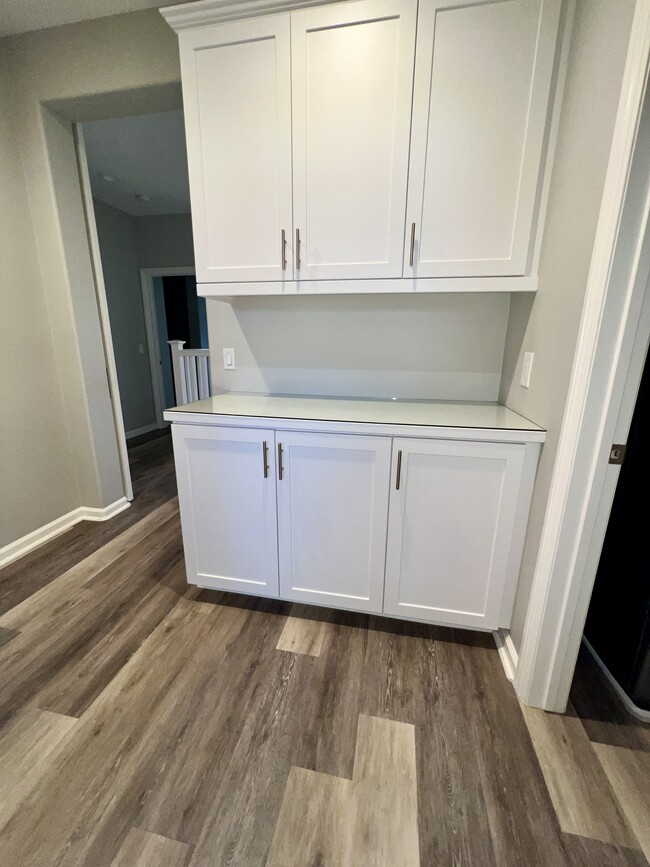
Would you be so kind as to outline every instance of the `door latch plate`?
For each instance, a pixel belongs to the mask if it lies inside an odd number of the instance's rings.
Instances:
[[[625,458],[626,450],[626,444],[613,444],[610,451],[609,459],[608,463],[612,465],[622,465]]]

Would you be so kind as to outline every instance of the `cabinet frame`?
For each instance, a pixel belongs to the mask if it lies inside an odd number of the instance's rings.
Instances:
[[[254,275],[247,279],[238,274],[227,280],[203,275],[197,258],[198,293],[203,296],[230,299],[249,296],[308,294],[329,295],[339,294],[469,292],[536,292],[538,287],[537,269],[559,120],[573,18],[570,10],[561,19],[561,31],[555,43],[546,52],[553,66],[553,75],[549,90],[548,110],[542,121],[544,140],[541,164],[537,167],[538,185],[532,208],[526,263],[523,269],[516,269],[523,276],[501,275],[503,268],[496,268],[492,276],[423,276],[422,269],[408,269],[410,213],[404,218],[403,257],[404,267],[401,278],[385,278],[368,276],[345,279],[309,279],[305,276],[284,274],[284,279],[264,278]],[[323,4],[322,0],[253,0],[244,7],[232,4],[221,7],[200,1],[160,10],[170,27],[178,33],[182,43],[188,35],[197,34],[212,24],[235,23],[248,25],[256,19],[262,20],[280,13],[292,15],[334,4]],[[294,262],[294,218],[287,234],[289,261]],[[560,0],[543,0],[545,9],[559,9]],[[423,15],[427,0],[419,0],[419,17]],[[458,4],[459,0],[448,0],[447,5]],[[188,146],[191,137],[188,123]],[[185,72],[182,84],[186,90]],[[431,0],[439,5],[441,0]],[[555,24],[555,36],[559,32]]]
[[[513,610],[529,512],[539,455],[545,432],[538,429],[455,428],[414,426],[353,422],[324,422],[320,420],[234,416],[215,416],[208,413],[165,411],[165,419],[172,422],[177,469],[183,460],[176,448],[177,439],[182,442],[185,436],[175,429],[190,426],[200,437],[208,429],[220,431],[223,438],[233,438],[232,427],[238,432],[247,431],[252,441],[275,443],[269,454],[270,462],[269,482],[274,485],[275,503],[280,495],[277,486],[284,483],[278,480],[277,443],[288,442],[287,437],[344,435],[348,438],[361,437],[384,440],[388,454],[387,469],[390,494],[394,494],[398,442],[416,443],[421,440],[476,452],[479,447],[492,447],[493,453],[503,453],[512,457],[512,444],[519,444],[521,461],[518,468],[518,489],[511,491],[511,508],[515,513],[509,537],[507,563],[502,565],[501,584],[492,604],[490,619],[481,621],[477,618],[462,621],[410,611],[388,610],[384,602],[389,563],[382,573],[382,597],[377,606],[348,604],[340,596],[309,594],[308,598],[301,596],[299,601],[346,610],[361,610],[398,619],[491,631],[497,628],[509,628]],[[199,580],[191,568],[191,555],[188,559],[188,581],[203,586],[283,599],[291,598],[281,592],[279,578],[280,561],[279,544],[279,514],[276,510],[272,528],[275,547],[275,559],[278,569],[278,586],[275,592],[265,593],[253,586],[245,587],[227,586]],[[182,513],[188,500],[179,471],[179,495]],[[182,515],[184,544],[191,545],[190,524]],[[389,501],[386,518],[388,524],[393,503]],[[386,554],[387,531],[381,550]]]

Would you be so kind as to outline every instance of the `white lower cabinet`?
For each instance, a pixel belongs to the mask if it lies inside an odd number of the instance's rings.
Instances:
[[[524,445],[506,443],[395,439],[393,443],[393,477],[395,481],[390,500],[384,603],[384,613],[447,624],[490,629],[498,628],[512,542],[525,449]]]
[[[279,472],[277,485],[280,580],[280,596],[286,599],[375,612],[381,611],[383,596],[386,530],[388,509],[391,438],[320,433],[293,433],[277,431]]]
[[[188,580],[200,586],[490,631],[509,624],[539,446],[538,442],[495,442],[281,429],[281,420],[273,429],[214,424],[174,423],[173,437]]]
[[[278,597],[277,524],[274,431],[260,429],[174,424],[172,429],[182,528],[188,581],[204,587]]]

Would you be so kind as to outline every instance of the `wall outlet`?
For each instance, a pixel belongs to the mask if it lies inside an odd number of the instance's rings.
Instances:
[[[223,348],[223,357],[224,369],[229,370],[236,370],[236,365],[235,350],[232,348]]]
[[[139,344],[138,347],[139,354],[144,354],[145,351],[144,346],[143,344]]]
[[[526,352],[524,355],[521,378],[520,383],[522,387],[529,388],[533,364],[534,356],[534,352]]]

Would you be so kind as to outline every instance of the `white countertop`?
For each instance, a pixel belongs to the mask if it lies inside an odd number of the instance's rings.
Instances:
[[[175,414],[188,413],[229,416],[371,424],[424,426],[542,432],[542,428],[502,405],[494,403],[450,402],[441,401],[385,400],[357,398],[322,397],[235,393],[226,393],[167,410],[164,416],[170,421],[175,421]]]

